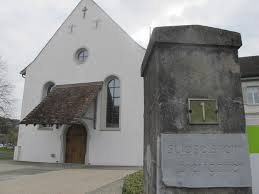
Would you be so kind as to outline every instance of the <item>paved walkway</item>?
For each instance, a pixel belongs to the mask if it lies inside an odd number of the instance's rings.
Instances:
[[[138,169],[123,168],[93,167],[89,168],[85,168],[85,166],[70,166],[38,164],[29,163],[3,162],[0,161],[0,194],[110,194],[120,194],[121,187],[122,183],[121,179],[127,175],[135,172]]]
[[[120,179],[120,180],[114,182],[99,188],[95,190],[90,192],[86,192],[86,194],[122,194],[123,180],[124,179]]]

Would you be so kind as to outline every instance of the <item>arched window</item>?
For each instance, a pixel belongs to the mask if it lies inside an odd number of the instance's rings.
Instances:
[[[120,81],[118,78],[114,77],[111,77],[113,78],[108,79],[106,83],[107,84],[106,86],[107,90],[106,94],[106,128],[119,128],[120,124]]]
[[[48,83],[44,84],[42,92],[42,101],[48,94],[49,96],[49,94],[53,89],[55,87],[55,83],[54,83],[50,81],[51,82],[46,82]],[[53,130],[53,127],[50,125],[39,125],[38,129],[41,130]]]
[[[51,92],[55,85],[53,82],[48,82],[44,85],[42,95],[42,100],[44,98]]]

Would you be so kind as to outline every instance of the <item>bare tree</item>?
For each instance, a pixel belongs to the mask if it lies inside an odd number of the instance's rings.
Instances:
[[[5,117],[9,116],[11,110],[12,102],[12,96],[11,96],[13,88],[12,84],[7,80],[7,69],[6,64],[2,59],[0,56],[0,116]]]

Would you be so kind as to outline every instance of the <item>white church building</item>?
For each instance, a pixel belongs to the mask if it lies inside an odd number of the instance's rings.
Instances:
[[[22,108],[21,123],[19,130],[18,142],[15,152],[14,160],[25,161],[55,163],[80,163],[90,165],[143,166],[143,114],[144,110],[143,81],[140,75],[140,68],[146,50],[139,45],[92,0],[82,0],[31,64],[24,69],[21,73],[25,79],[23,102]]]

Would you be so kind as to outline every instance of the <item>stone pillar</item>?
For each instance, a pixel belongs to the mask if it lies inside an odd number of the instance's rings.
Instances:
[[[238,50],[242,44],[241,37],[239,33],[209,27],[193,25],[189,26],[161,27],[154,29],[141,69],[144,80],[144,96],[145,100],[144,127],[144,154],[145,194],[165,193],[190,194],[251,194],[251,176],[249,158],[245,135],[245,120],[240,78],[240,68],[238,62]]]

